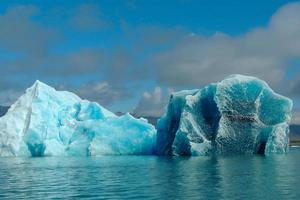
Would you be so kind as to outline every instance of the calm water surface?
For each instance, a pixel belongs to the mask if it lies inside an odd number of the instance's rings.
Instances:
[[[258,156],[199,157],[171,157],[137,156],[88,157],[74,158],[56,157],[42,158],[0,158],[0,199],[75,199],[79,198],[88,199],[205,199],[300,199],[300,148],[292,148],[288,155],[277,155],[268,157]]]

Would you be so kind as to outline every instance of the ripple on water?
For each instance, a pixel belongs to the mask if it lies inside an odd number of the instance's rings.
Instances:
[[[232,199],[300,199],[300,175],[299,171],[300,153],[300,148],[291,148],[289,154],[283,155],[261,156],[250,156],[204,157],[166,157],[144,156],[121,156],[66,158],[62,157],[30,158],[0,158],[0,199],[55,199],[59,198],[108,199]]]

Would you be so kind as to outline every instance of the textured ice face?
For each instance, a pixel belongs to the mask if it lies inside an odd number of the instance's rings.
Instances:
[[[288,151],[289,138],[288,140],[289,127],[288,124],[291,118],[292,102],[291,100],[275,93],[265,82],[253,77],[238,75],[233,75],[218,83],[209,85],[203,89],[197,90],[177,92],[172,94],[166,113],[158,122],[157,144],[156,151],[158,154],[169,155],[209,155],[213,153],[221,154],[240,153],[257,153],[261,154],[280,153],[284,153]]]
[[[21,96],[16,103],[12,105],[6,115],[0,118],[0,156],[83,156],[137,154],[146,155],[156,153],[160,155],[201,155],[239,153],[257,153],[261,154],[284,153],[288,151],[288,142],[289,122],[291,117],[292,101],[273,92],[266,83],[256,78],[238,75],[234,75],[216,84],[211,84],[201,90],[186,90],[178,92],[172,94],[166,113],[158,122],[158,131],[144,119],[136,119],[128,114],[118,117],[98,104],[81,99],[73,93],[62,91],[58,91],[38,81]]]
[[[18,99],[16,103],[12,105],[7,114],[0,119],[0,156],[78,156],[116,154],[152,154],[154,149],[156,132],[155,128],[143,119],[136,119],[128,114],[118,117],[96,103],[90,102],[86,100],[82,100],[74,94],[66,91],[56,91],[55,89],[37,81],[32,87],[27,89],[25,94]]]

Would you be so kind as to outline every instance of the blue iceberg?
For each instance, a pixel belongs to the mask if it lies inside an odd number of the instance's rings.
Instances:
[[[98,104],[81,99],[73,93],[65,91],[57,91],[53,88],[37,80],[34,85],[26,90],[26,93],[19,98],[10,108],[6,114],[0,118],[0,156],[84,156],[136,154],[143,155],[153,154],[155,148],[156,138],[156,129],[144,119],[137,119],[128,114],[119,117],[102,107]]]
[[[176,92],[171,95],[170,101],[165,114],[159,119],[158,124],[156,153],[160,155],[196,155],[229,154],[235,153],[246,154],[260,154],[283,153],[288,152],[289,142],[289,123],[291,119],[292,101],[287,98],[275,93],[265,82],[254,77],[238,75],[233,75],[220,82],[211,84],[202,89],[196,90],[187,90]]]
[[[96,103],[81,99],[73,93],[65,91],[57,91],[53,88],[41,82],[37,81],[11,106],[6,114],[0,118],[0,156],[86,156],[109,155],[201,155],[243,153],[260,154],[283,153],[288,152],[289,138],[289,123],[291,119],[292,100],[277,94],[263,81],[253,77],[238,75],[233,75],[218,83],[213,83],[202,89],[180,91],[172,94],[165,114],[159,119],[157,130],[143,118],[137,119],[129,114],[117,116]]]

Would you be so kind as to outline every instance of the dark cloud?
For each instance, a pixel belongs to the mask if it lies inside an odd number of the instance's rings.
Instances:
[[[13,55],[13,59],[1,59],[0,61],[1,71],[3,76],[27,76],[33,73],[38,73],[38,71],[43,71],[40,66],[49,65],[53,59],[50,57],[50,50],[54,43],[62,41],[63,36],[56,30],[45,26],[33,19],[40,14],[39,9],[32,5],[18,5],[13,7],[8,8],[4,14],[0,16],[0,49],[8,52]]]
[[[107,56],[104,50],[103,49],[95,48],[82,48],[80,49],[76,49],[76,51],[67,53],[67,54],[55,56],[52,60],[51,66],[47,68],[45,72],[47,73],[47,75],[51,74],[55,76],[61,76],[63,73],[65,77],[74,76],[80,76],[92,74],[104,69],[104,67],[107,63]]]
[[[98,5],[94,4],[82,4],[74,10],[74,14],[71,16],[70,21],[71,25],[76,29],[80,31],[96,31],[105,29],[109,28],[111,24],[109,22],[105,17],[102,12]]]
[[[71,76],[80,78],[86,76],[99,74],[99,80],[101,76],[101,72],[105,71],[104,66],[107,64],[108,56],[103,49],[97,48],[85,48],[84,45],[62,53],[52,51],[65,42],[63,30],[58,28],[51,28],[39,22],[37,19],[41,13],[38,7],[31,5],[16,5],[8,8],[0,17],[0,49],[13,55],[14,59],[1,59],[0,63],[2,79],[0,87],[1,91],[0,104],[8,105],[14,102],[35,79],[48,80],[52,78],[59,80],[63,80],[62,83],[69,85],[67,89],[74,91],[84,98],[99,102],[107,105],[129,95],[127,91],[123,91],[119,86],[115,86],[110,85],[106,82],[98,83],[82,83],[76,90],[67,79]],[[100,18],[102,15],[98,7],[93,5],[83,4],[74,10],[74,15],[70,16],[71,11],[65,14],[70,17],[66,21],[70,20],[77,29],[94,30],[91,26],[95,26],[95,29],[102,28],[103,23]],[[27,82],[19,87],[19,82]]]
[[[9,106],[13,103],[11,102],[15,102],[17,98],[21,96],[24,92],[23,91],[19,91],[8,89],[10,90],[4,90],[0,91],[0,98],[1,106]]]
[[[14,59],[6,59],[4,58],[0,60],[2,75],[9,76],[22,75],[28,77],[34,75],[41,77],[46,76],[55,76],[78,75],[89,73],[93,73],[101,68],[104,64],[104,50],[97,48],[86,48],[81,46],[70,52],[59,53],[52,50],[55,49],[60,48],[65,41],[63,30],[47,26],[34,19],[40,16],[40,12],[38,8],[32,5],[16,5],[18,6],[9,7],[4,14],[0,16],[0,49],[5,51],[13,55]],[[83,10],[92,7],[88,5],[81,5]]]
[[[1,47],[20,54],[20,57],[25,57],[29,55],[33,55],[38,56],[48,51],[52,43],[59,40],[61,37],[57,31],[44,26],[31,18],[39,14],[39,10],[37,7],[30,5],[18,5],[13,7],[8,8],[4,14],[0,16],[0,41]]]
[[[131,25],[127,25],[122,38],[121,43],[113,47],[108,56],[108,68],[106,72],[108,79],[114,82],[125,83],[129,81],[133,81],[156,80],[158,71],[155,65],[153,58],[161,52],[163,52],[168,49],[172,49],[177,42],[179,40],[183,37],[185,37],[186,32],[182,28],[178,27],[172,28],[166,28],[158,26],[148,26],[132,27]]]
[[[103,82],[94,82],[82,85],[80,88],[73,89],[73,91],[81,97],[88,100],[98,102],[102,105],[104,106],[108,106],[115,102],[123,99],[126,98],[132,97],[132,94],[128,88],[120,87],[116,87],[111,85],[107,82],[105,81],[101,81]]]
[[[290,81],[289,86],[289,91],[290,95],[293,95],[297,97],[300,97],[300,77],[298,77]]]

